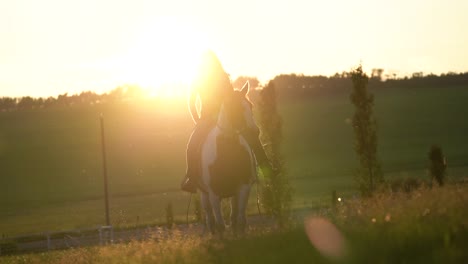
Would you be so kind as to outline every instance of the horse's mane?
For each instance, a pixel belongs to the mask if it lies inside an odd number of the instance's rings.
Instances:
[[[249,92],[247,92],[244,96],[244,97],[249,104],[251,108],[253,106],[253,102],[251,101],[249,96]],[[237,89],[235,89],[234,92],[236,94],[240,94],[240,95],[242,94],[241,90]]]
[[[237,90],[232,90],[231,94],[224,98],[224,108],[226,115],[226,117],[232,125],[238,129],[246,126],[246,122],[243,115],[244,111],[245,104],[242,102],[246,101],[251,111],[253,106],[253,105],[245,91]]]

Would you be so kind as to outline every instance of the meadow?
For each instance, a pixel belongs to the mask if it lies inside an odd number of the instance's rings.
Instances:
[[[44,109],[0,113],[0,233],[6,236],[47,231],[55,231],[96,226],[104,223],[102,164],[99,116],[104,115],[112,224],[117,226],[155,223],[164,219],[164,208],[169,201],[173,203],[175,213],[179,219],[184,219],[189,196],[179,191],[179,184],[185,172],[185,146],[193,126],[183,99],[168,101],[150,99],[142,101],[128,101],[119,103]],[[427,179],[427,154],[432,143],[442,147],[448,163],[448,176],[454,179],[468,176],[468,123],[466,119],[468,112],[468,87],[455,87],[404,89],[397,87],[375,90],[375,109],[378,122],[379,156],[387,179],[414,177]],[[329,204],[331,193],[334,189],[345,198],[359,195],[354,187],[352,174],[357,165],[353,147],[353,134],[350,122],[353,112],[347,93],[342,93],[291,100],[279,100],[279,111],[283,118],[284,141],[283,150],[287,170],[295,190],[294,208],[315,207]],[[249,211],[255,214],[255,202],[252,198]]]

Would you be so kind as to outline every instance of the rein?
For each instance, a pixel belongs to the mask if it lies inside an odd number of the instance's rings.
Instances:
[[[223,128],[218,122],[216,125],[216,127],[218,127],[220,131],[226,134],[233,134],[242,135],[242,134],[247,128],[248,127],[244,126],[240,129],[233,129],[233,132],[235,133],[229,133],[225,132],[231,130],[227,128]]]

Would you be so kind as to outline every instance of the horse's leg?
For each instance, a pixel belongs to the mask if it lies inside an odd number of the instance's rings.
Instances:
[[[245,233],[246,221],[246,214],[247,204],[250,192],[250,186],[249,184],[245,184],[240,187],[238,194],[236,196],[238,204],[237,223],[237,229],[240,234],[244,234]]]
[[[217,195],[210,191],[209,197],[210,203],[212,207],[216,223],[216,227],[222,237],[222,235],[225,229],[225,225],[221,210],[221,200]]]
[[[230,214],[231,222],[231,226],[234,236],[237,236],[237,227],[238,209],[238,195],[235,195],[235,196],[231,198],[231,216]]]
[[[210,203],[209,197],[208,193],[202,192],[201,193],[201,200],[203,208],[205,212],[205,216],[206,220],[204,232],[205,232],[207,228],[213,235],[214,232],[214,219],[212,207]]]

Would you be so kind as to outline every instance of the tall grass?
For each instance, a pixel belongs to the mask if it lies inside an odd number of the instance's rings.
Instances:
[[[343,203],[339,208],[334,218],[337,225],[349,239],[353,252],[353,258],[358,264],[360,261],[386,263],[460,263],[468,258],[466,247],[468,243],[468,186],[464,184],[455,184],[442,188],[437,187],[431,188],[423,186],[410,192],[393,192],[389,190],[380,192],[373,199],[354,200]]]
[[[80,248],[46,253],[12,256],[0,258],[0,263],[186,263],[369,263],[467,263],[468,257],[466,250],[468,243],[468,186],[464,184],[450,184],[442,188],[438,187],[432,188],[423,186],[411,192],[393,192],[389,190],[380,191],[371,198],[346,200],[339,202],[336,211],[324,210],[307,216],[326,218],[336,227],[344,238],[347,253],[338,258],[330,258],[323,255],[309,240],[300,220],[295,228],[284,231],[275,230],[265,226],[250,229],[245,237],[241,238],[228,237],[222,240],[210,237],[203,237],[197,234],[188,234],[175,229],[170,233],[157,232],[148,240],[98,247]],[[320,239],[328,239],[326,235]]]

